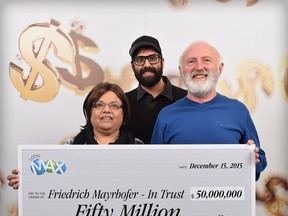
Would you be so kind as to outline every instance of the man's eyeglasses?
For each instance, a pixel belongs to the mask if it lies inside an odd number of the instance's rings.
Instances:
[[[98,101],[99,102],[94,102],[92,106],[94,106],[92,107],[98,110],[102,110],[106,107],[107,104],[108,106],[111,111],[112,110],[117,110],[122,108],[122,105],[121,105],[116,102],[111,102],[113,103],[106,104],[102,102]]]
[[[159,63],[159,61],[162,57],[158,54],[151,54],[153,55],[143,56],[138,56],[134,57],[133,61],[135,65],[139,66],[143,66],[145,63],[146,59],[148,59],[149,63],[152,65]]]

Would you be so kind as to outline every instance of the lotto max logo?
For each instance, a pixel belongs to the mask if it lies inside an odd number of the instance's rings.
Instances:
[[[32,173],[34,173],[36,175],[41,175],[45,173],[53,173],[62,174],[66,172],[66,164],[62,162],[56,162],[53,160],[49,160],[43,161],[42,159],[38,158],[33,160],[30,166]]]

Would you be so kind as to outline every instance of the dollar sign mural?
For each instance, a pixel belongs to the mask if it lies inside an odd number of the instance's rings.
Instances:
[[[257,3],[259,1],[257,0],[246,0],[246,6],[251,6]],[[225,3],[230,1],[232,0],[216,0],[220,2],[225,2]]]
[[[287,194],[288,190],[288,182],[286,178],[285,180],[285,177],[274,176],[272,175],[266,179],[264,190],[260,192],[260,191],[256,190],[256,199],[261,202],[265,205],[267,210],[272,214],[270,215],[279,216],[283,216],[287,215],[288,203],[288,198]]]
[[[86,37],[73,31],[69,33],[75,45],[75,61],[73,62],[72,73],[70,73],[68,69],[57,67],[57,69],[62,79],[62,83],[67,87],[75,91],[76,93],[81,95],[90,90],[94,85],[99,83],[104,80],[104,73],[101,67],[96,63],[90,59],[80,55],[79,50],[81,47],[84,51],[95,52],[99,51],[97,45],[92,41]]]
[[[73,62],[74,58],[74,46],[70,37],[59,28],[60,23],[52,19],[50,23],[39,23],[28,26],[21,34],[19,38],[19,48],[21,55],[27,64],[31,65],[31,71],[30,69],[29,74],[26,78],[22,69],[10,61],[9,69],[10,77],[13,84],[20,93],[21,97],[25,100],[32,100],[38,102],[47,102],[53,99],[56,95],[60,86],[60,81],[58,73],[55,67],[48,61],[47,56],[52,48],[53,48],[55,56],[66,62]],[[39,46],[36,51],[37,41]]]
[[[250,111],[254,111],[256,104],[256,98],[255,87],[259,84],[264,92],[269,96],[272,92],[274,88],[274,84],[272,72],[270,68],[264,65],[260,62],[252,61],[248,61],[241,64],[240,67],[239,76],[237,80],[239,85],[239,90],[233,94],[230,86],[227,81],[223,81],[219,82],[219,88],[218,86],[219,91],[228,96],[234,98],[242,98],[244,103]]]
[[[287,54],[281,63],[278,70],[278,78],[279,82],[280,90],[282,94],[284,99],[288,100],[288,56]]]
[[[104,73],[105,73],[105,77],[104,81],[113,83],[117,84],[122,88],[124,92],[130,91],[133,88],[138,85],[138,83],[135,77],[130,63],[128,63],[124,65],[119,75],[117,76],[116,77],[111,68],[107,68]]]

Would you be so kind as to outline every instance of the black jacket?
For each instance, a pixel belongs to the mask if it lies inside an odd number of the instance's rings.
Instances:
[[[76,144],[74,145],[81,144],[93,144],[98,144],[94,138],[93,129],[91,125],[90,125],[85,128],[81,130],[79,134],[78,134],[71,140],[66,144]],[[143,142],[137,138],[124,126],[123,125],[120,129],[120,134],[116,141],[113,143],[108,143],[111,144],[143,144]]]

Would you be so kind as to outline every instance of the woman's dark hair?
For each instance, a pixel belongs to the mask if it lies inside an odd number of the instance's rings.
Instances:
[[[128,100],[124,92],[121,88],[121,87],[116,84],[114,84],[106,82],[103,82],[98,84],[92,89],[91,90],[86,97],[83,104],[83,111],[86,121],[86,125],[82,127],[85,128],[89,125],[91,125],[91,120],[90,122],[91,117],[91,113],[93,108],[93,104],[97,101],[98,101],[101,96],[107,92],[110,91],[114,92],[122,102],[122,108],[124,115],[122,124],[124,125],[129,121],[130,117],[130,108]]]

